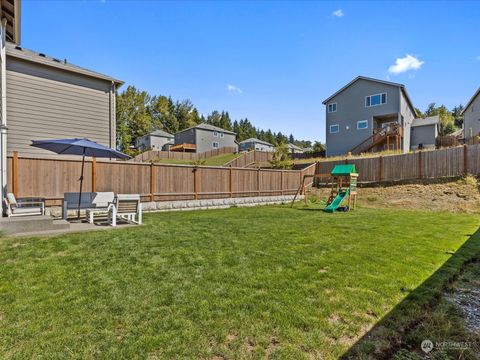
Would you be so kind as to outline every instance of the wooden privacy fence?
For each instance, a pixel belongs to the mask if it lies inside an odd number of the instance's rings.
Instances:
[[[335,165],[348,163],[355,164],[359,174],[359,182],[382,182],[424,179],[433,179],[447,177],[454,177],[461,176],[465,174],[480,174],[480,145],[466,145],[458,147],[428,151],[420,151],[413,153],[363,158],[346,159],[340,160],[318,162],[316,166],[316,174],[329,174]]]
[[[165,151],[148,150],[134,157],[131,161],[136,162],[144,162],[153,161],[159,159],[169,159],[186,160],[190,160],[194,161],[206,159],[215,156],[234,153],[237,151],[237,147],[223,147],[218,149],[214,149],[201,153],[187,152]]]
[[[215,167],[146,163],[100,160],[86,160],[83,187],[84,191],[112,191],[116,193],[132,193],[141,194],[143,201],[181,200],[255,196],[282,195],[294,194],[299,186],[304,174],[314,174],[315,165],[302,170],[282,170]],[[45,197],[48,206],[60,205],[64,192],[78,192],[81,167],[81,160],[21,157],[15,154],[8,158],[8,191],[13,193],[18,197]]]
[[[223,166],[232,167],[246,167],[250,166],[254,164],[263,163],[268,163],[272,158],[273,154],[269,152],[264,152],[253,150],[251,151],[242,153],[240,156],[225,164]]]

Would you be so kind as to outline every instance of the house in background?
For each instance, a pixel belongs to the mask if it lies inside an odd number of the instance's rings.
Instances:
[[[472,140],[480,134],[480,87],[474,94],[465,107],[461,113],[464,117],[463,129],[464,137],[466,141]]]
[[[304,153],[304,149],[300,148],[301,147],[294,145],[296,144],[288,143],[287,146],[288,149],[290,154],[300,154]]]
[[[152,132],[141,137],[136,140],[136,145],[137,149],[143,152],[144,151],[151,149],[151,150],[162,151],[162,150],[167,151],[170,145],[173,145],[174,141],[174,135],[171,134],[162,130],[156,130]]]
[[[275,150],[275,146],[270,143],[267,142],[256,138],[249,138],[239,143],[239,151],[245,151],[254,150],[264,152],[272,152]]]
[[[404,85],[397,83],[359,76],[329,97],[323,103],[326,107],[326,134],[327,156],[343,155],[350,152],[354,154],[371,151],[394,150],[400,150],[407,153],[410,149],[410,129],[415,116],[415,110]]]
[[[235,140],[236,136],[234,132],[217,127],[206,123],[202,123],[190,128],[177,132],[174,136],[175,139],[174,144],[176,145],[170,147],[170,151],[190,151],[198,153],[206,152],[206,151],[228,147],[235,148],[234,152],[238,150],[237,144]]]
[[[430,149],[436,149],[436,141],[439,133],[439,129],[440,121],[438,115],[421,119],[419,118],[413,120],[411,127],[411,150]]]

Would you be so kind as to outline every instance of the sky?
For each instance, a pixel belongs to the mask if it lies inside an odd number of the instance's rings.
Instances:
[[[435,2],[423,1],[364,2],[234,1],[183,2],[108,0],[72,0],[62,1],[22,0],[22,46],[124,80],[123,90],[131,84],[154,95],[170,95],[174,100],[190,99],[203,115],[215,110],[227,110],[232,119],[248,118],[255,126],[308,140],[325,140],[325,108],[322,101],[357,76],[361,75],[405,84],[415,106],[423,110],[432,102],[450,107],[466,103],[480,85],[480,48],[478,24],[480,17],[480,1]]]

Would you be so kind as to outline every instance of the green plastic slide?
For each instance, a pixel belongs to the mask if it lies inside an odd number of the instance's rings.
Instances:
[[[348,187],[345,191],[341,191],[333,200],[324,210],[326,212],[332,213],[337,210],[340,205],[345,198],[349,194],[349,190]]]

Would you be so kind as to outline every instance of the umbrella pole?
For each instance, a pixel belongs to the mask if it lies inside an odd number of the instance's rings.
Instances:
[[[80,212],[81,204],[82,192],[84,173],[85,155],[85,148],[83,148],[82,164],[80,180],[80,187],[79,198],[77,215],[77,219],[80,219]]]

